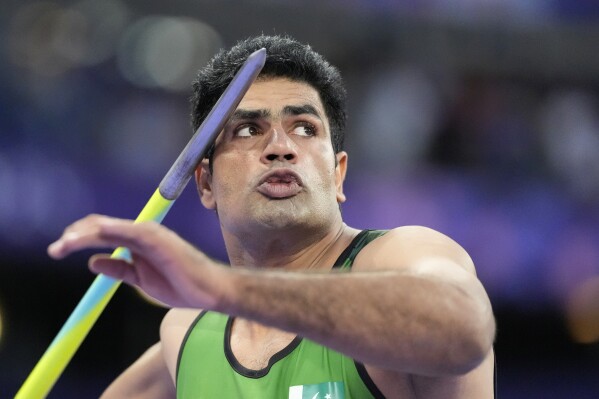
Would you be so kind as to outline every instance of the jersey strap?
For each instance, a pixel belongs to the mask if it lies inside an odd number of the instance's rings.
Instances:
[[[340,270],[350,270],[355,259],[359,252],[367,245],[375,239],[387,233],[387,230],[362,230],[352,241],[348,247],[343,251],[335,263],[333,268]]]

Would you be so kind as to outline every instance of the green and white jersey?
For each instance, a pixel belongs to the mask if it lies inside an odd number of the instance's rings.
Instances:
[[[233,355],[230,345],[230,337],[233,318],[214,312],[202,312],[191,326],[183,342],[179,355],[177,371],[177,399],[201,399],[224,398],[249,399],[354,399],[385,398],[367,374],[363,365],[340,353],[304,338],[298,336],[284,349],[272,356],[267,366],[260,370],[250,370],[241,365]],[[357,235],[335,263],[336,268],[349,270],[360,250],[370,242],[385,233],[384,231],[364,230]]]

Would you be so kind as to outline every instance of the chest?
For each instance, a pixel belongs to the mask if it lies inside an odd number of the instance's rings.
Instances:
[[[177,373],[177,394],[179,398],[194,397],[277,398],[292,398],[296,389],[319,389],[339,388],[345,392],[340,398],[351,399],[364,399],[373,397],[358,371],[355,361],[335,351],[308,340],[299,338],[284,332],[278,332],[257,338],[238,333],[229,328],[230,323],[225,316],[208,312],[190,331],[182,345]]]
[[[276,330],[267,331],[260,335],[250,333],[246,330],[234,326],[231,331],[228,344],[226,341],[224,346],[229,348],[230,354],[239,364],[245,368],[252,370],[260,370],[265,368],[283,354],[290,351],[296,337],[296,335]]]

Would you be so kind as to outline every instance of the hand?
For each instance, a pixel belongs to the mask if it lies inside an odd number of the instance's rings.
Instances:
[[[136,224],[132,221],[91,214],[66,228],[62,236],[48,247],[48,254],[55,259],[61,259],[76,251],[89,248],[115,248],[121,246],[128,248],[132,256],[132,262],[112,258],[107,254],[96,254],[89,259],[89,269],[95,273],[101,273],[142,289],[149,295],[171,306],[210,309],[216,310],[223,293],[225,275],[229,270],[215,262],[170,230],[154,222],[145,222]]]

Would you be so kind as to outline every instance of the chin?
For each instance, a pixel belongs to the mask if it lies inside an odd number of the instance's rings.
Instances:
[[[274,229],[288,229],[293,227],[303,225],[302,221],[297,218],[292,216],[287,213],[280,214],[271,214],[265,217],[258,219],[258,221],[263,228]]]
[[[306,230],[318,229],[331,223],[331,213],[327,211],[326,207],[319,203],[315,203],[307,204],[302,201],[295,201],[293,199],[272,200],[254,207],[248,210],[251,219],[256,228],[268,230],[285,229],[302,228]]]
[[[266,217],[259,218],[259,222],[262,229],[273,231],[285,231],[294,230],[301,231],[307,234],[311,231],[315,232],[325,228],[328,224],[327,219],[319,215],[309,214],[300,215],[282,212],[278,214],[271,214]]]

